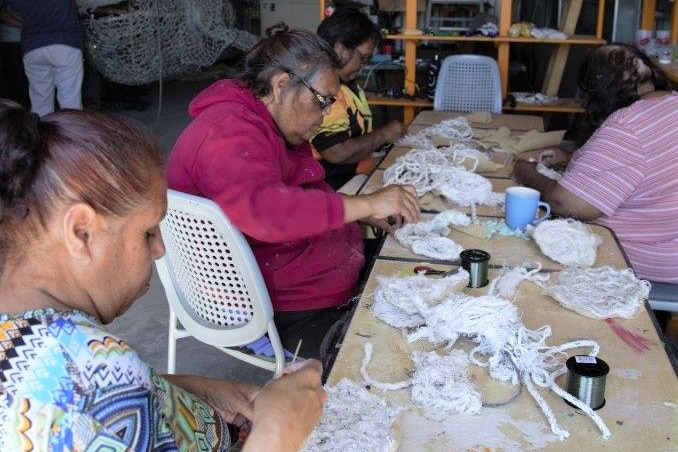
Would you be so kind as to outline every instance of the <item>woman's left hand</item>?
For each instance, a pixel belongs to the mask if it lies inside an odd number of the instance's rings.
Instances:
[[[247,419],[252,419],[254,408],[253,402],[262,387],[251,384],[232,381],[219,380],[215,380],[206,393],[206,400],[219,414],[226,422],[232,423],[239,413]]]
[[[251,419],[254,413],[254,409],[253,402],[261,389],[261,387],[257,385],[246,383],[192,375],[165,375],[164,377],[173,384],[177,385],[194,394],[211,405],[226,422],[232,423],[238,414],[243,416],[248,419]]]

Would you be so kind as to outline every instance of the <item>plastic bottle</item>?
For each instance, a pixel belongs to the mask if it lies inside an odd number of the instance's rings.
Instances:
[[[440,67],[439,55],[435,54],[433,58],[429,62],[427,70],[426,86],[425,95],[430,99],[434,99],[437,80],[438,74]]]

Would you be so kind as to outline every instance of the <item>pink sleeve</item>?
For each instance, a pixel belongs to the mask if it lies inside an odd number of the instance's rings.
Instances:
[[[612,215],[621,204],[632,194],[643,181],[646,161],[643,148],[635,135],[623,127],[619,126],[613,121],[608,120],[594,134],[574,155],[563,176],[559,183],[566,190],[595,207],[606,215]]]

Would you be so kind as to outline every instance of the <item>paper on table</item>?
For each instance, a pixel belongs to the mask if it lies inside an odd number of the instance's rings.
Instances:
[[[465,115],[469,122],[479,123],[484,124],[488,124],[492,122],[492,114],[489,112],[476,112]]]
[[[531,130],[519,137],[518,141],[517,152],[521,152],[552,146],[557,146],[561,144],[566,130],[561,130],[546,132],[540,132],[533,130]]]
[[[515,154],[526,151],[552,146],[557,146],[561,144],[566,130],[561,130],[546,132],[540,132],[535,130],[531,130],[522,135],[518,136],[512,137],[508,128],[503,127],[496,130],[479,130],[473,129],[473,136],[484,142],[488,142],[497,143],[499,147],[507,151]]]

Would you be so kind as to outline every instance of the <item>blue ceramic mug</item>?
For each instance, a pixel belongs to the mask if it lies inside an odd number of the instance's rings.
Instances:
[[[540,201],[540,192],[527,187],[518,186],[507,188],[505,194],[505,221],[508,227],[513,230],[522,229],[529,224],[535,224],[549,217],[550,213],[550,204]],[[540,216],[537,216],[540,207],[546,211]]]

